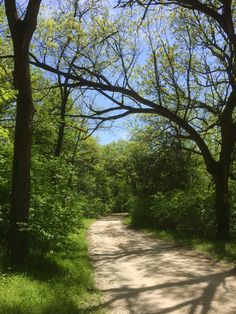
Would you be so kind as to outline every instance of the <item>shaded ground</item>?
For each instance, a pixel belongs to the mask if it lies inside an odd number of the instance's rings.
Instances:
[[[171,243],[150,238],[142,233],[130,230],[122,224],[122,216],[114,215],[99,220],[92,224],[89,231],[90,254],[95,268],[97,285],[100,290],[104,293],[103,304],[108,306],[110,313],[120,314],[131,313],[139,314],[170,313],[186,313],[191,314],[202,313],[236,314],[236,270],[232,266],[223,265],[198,253],[178,248]]]

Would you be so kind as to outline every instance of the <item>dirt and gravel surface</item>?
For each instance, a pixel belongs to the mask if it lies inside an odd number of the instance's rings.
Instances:
[[[179,248],[168,242],[151,238],[140,232],[130,230],[122,224],[122,215],[113,215],[94,222],[90,228],[88,236],[92,261],[95,268],[97,286],[103,293],[103,303],[108,309],[108,313],[122,314],[131,313],[138,314],[171,313],[206,314],[210,313],[229,314],[236,314],[236,271],[233,265],[222,264],[193,251]]]

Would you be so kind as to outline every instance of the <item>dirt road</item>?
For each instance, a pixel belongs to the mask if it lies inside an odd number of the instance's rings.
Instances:
[[[103,303],[109,307],[109,313],[122,314],[131,313],[138,314],[171,313],[206,314],[210,313],[229,314],[236,314],[236,272],[233,266],[222,265],[216,261],[205,257],[197,253],[175,247],[171,243],[150,238],[142,233],[129,230],[122,224],[120,216],[110,216],[93,223],[89,231],[90,252],[95,269],[97,286],[104,294]]]

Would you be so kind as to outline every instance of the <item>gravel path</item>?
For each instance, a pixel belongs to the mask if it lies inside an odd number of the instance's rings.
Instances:
[[[122,215],[113,215],[94,222],[90,228],[88,236],[90,245],[90,252],[93,264],[95,268],[97,286],[104,294],[103,303],[109,307],[109,313],[120,314],[132,313],[137,314],[172,313],[205,314],[209,313],[230,314],[236,314],[236,272],[232,265],[223,265],[198,253],[178,248],[169,242],[153,239],[139,232],[129,230],[121,223]]]

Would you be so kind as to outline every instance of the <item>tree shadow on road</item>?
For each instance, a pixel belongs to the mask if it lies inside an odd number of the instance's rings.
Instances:
[[[202,308],[200,313],[205,314],[209,313],[211,307],[211,303],[213,299],[218,287],[222,284],[224,284],[226,278],[236,276],[236,269],[231,269],[231,270],[207,276],[199,277],[195,279],[191,279],[183,281],[173,282],[163,284],[140,288],[132,288],[125,286],[118,289],[114,289],[102,290],[104,293],[108,292],[114,295],[109,301],[103,304],[107,306],[110,305],[117,300],[121,299],[125,299],[130,305],[130,310],[132,307],[132,302],[133,298],[138,299],[139,295],[145,292],[150,292],[158,290],[165,290],[165,294],[168,294],[168,288],[179,287],[184,287],[188,290],[188,286],[194,285],[202,283],[206,283],[207,285],[203,290],[202,288],[202,293],[199,297],[193,298],[170,307],[165,308],[153,313],[160,313],[158,314],[170,313],[174,311],[183,309],[187,306],[189,308],[188,313],[193,314],[197,311],[199,306]],[[230,311],[224,313],[236,313],[236,305]],[[170,289],[169,293],[172,293],[174,290]],[[227,293],[227,288],[225,292]]]
[[[120,301],[125,303],[130,313],[141,314],[145,313],[152,314],[157,313],[162,314],[175,312],[192,314],[196,313],[207,314],[214,309],[214,313],[221,313],[236,314],[236,303],[235,299],[236,291],[236,269],[229,266],[225,268],[216,261],[196,252],[182,249],[167,241],[160,241],[151,239],[139,232],[131,231],[127,229],[123,235],[124,229],[122,231],[111,226],[109,230],[100,230],[100,238],[103,240],[109,231],[109,235],[119,244],[112,250],[104,249],[99,253],[99,249],[94,251],[92,255],[93,262],[98,272],[98,276],[105,278],[110,276],[118,282],[117,287],[101,289],[105,296],[103,306],[115,309],[117,305]],[[129,263],[135,267],[136,274],[148,279],[154,276],[156,284],[142,283],[139,287],[134,285],[125,278],[130,275],[119,272],[119,267],[124,263]],[[150,296],[153,301],[148,305],[144,300]],[[164,275],[168,273],[168,277],[165,281]],[[170,297],[170,302],[168,305],[168,297]],[[221,311],[225,305],[224,312]],[[118,219],[113,216],[113,220]],[[154,303],[154,307],[149,305]],[[218,303],[220,307],[218,312]],[[164,303],[161,301],[165,299]]]

